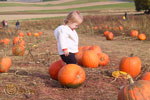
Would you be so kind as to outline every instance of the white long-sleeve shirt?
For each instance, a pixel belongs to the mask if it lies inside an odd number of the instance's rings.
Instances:
[[[64,54],[63,49],[67,49],[69,51],[67,52],[76,53],[78,52],[78,43],[79,39],[78,41],[78,36],[76,31],[71,29],[69,26],[65,25],[60,25],[62,26],[58,26],[54,31],[54,34],[57,41],[57,46],[59,55],[60,55]]]

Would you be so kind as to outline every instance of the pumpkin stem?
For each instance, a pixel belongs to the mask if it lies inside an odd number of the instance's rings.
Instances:
[[[135,83],[134,82],[132,77],[130,77],[132,76],[128,74],[129,82],[131,84]]]
[[[134,54],[132,53],[131,52],[130,57],[133,57]]]

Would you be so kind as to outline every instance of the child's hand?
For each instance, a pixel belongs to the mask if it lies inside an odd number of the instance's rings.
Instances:
[[[65,56],[68,56],[69,54],[68,50],[65,50],[64,53]]]

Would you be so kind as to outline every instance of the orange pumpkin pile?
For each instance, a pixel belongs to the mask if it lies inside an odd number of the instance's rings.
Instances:
[[[109,56],[105,53],[103,53],[100,47],[96,45],[92,45],[94,46],[85,46],[79,47],[79,51],[80,52],[76,53],[75,57],[76,55],[77,64],[88,68],[96,68],[100,65],[101,66],[106,66],[108,64],[109,60]]]

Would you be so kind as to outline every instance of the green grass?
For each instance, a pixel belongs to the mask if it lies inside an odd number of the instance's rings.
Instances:
[[[38,4],[29,4],[31,3],[27,4],[15,3],[0,3],[0,7],[9,7],[12,6],[10,7],[16,6],[14,7],[19,6],[34,6],[43,7],[56,6],[64,6],[68,5],[81,4],[95,2],[108,1],[114,1],[112,0],[74,0],[76,1],[67,2],[59,4],[46,4],[42,5]],[[53,0],[47,0],[50,1],[55,1]]]
[[[15,6],[13,7],[20,6],[34,6],[31,4],[27,4],[15,3],[0,3],[0,7],[8,7],[12,6],[10,7]]]
[[[123,3],[121,4],[114,4],[104,5],[92,6],[88,7],[74,8],[70,9],[56,10],[37,10],[23,11],[18,11],[21,13],[60,13],[69,12],[74,10],[85,11],[99,10],[106,9],[116,9],[120,8],[118,9],[122,8],[120,9],[134,8],[134,6],[135,8],[134,3]]]

